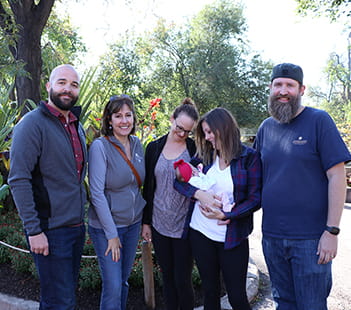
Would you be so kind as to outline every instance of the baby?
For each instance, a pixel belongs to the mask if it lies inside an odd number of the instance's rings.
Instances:
[[[175,162],[174,161],[174,165],[176,177],[179,181],[189,183],[194,186],[202,190],[207,191],[215,184],[215,180],[206,175],[202,172],[203,166],[204,165],[200,164],[196,168],[190,164],[181,159]]]
[[[211,187],[217,182],[214,179],[207,175],[202,172],[203,166],[201,163],[196,168],[190,164],[181,159],[173,163],[177,180],[188,183],[202,190],[207,191],[211,191]],[[222,210],[225,212],[230,212],[234,204],[230,203],[230,199],[226,193],[221,193],[220,196],[221,196]],[[224,220],[218,220],[218,224],[227,224],[231,221],[227,220],[223,221]]]

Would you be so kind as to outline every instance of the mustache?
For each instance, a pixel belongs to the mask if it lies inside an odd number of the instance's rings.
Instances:
[[[284,98],[289,99],[290,101],[291,97],[287,95],[278,95],[276,96],[272,96],[273,101],[274,100],[278,100]]]
[[[66,95],[72,98],[73,96],[71,92],[63,92],[58,95],[60,96],[62,96]]]

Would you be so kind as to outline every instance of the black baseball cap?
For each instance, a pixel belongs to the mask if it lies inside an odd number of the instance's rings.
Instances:
[[[271,77],[271,81],[272,81],[276,78],[282,77],[283,78],[290,78],[295,80],[300,83],[301,86],[303,83],[303,72],[300,66],[289,63],[282,63],[277,65],[273,68],[273,69]]]

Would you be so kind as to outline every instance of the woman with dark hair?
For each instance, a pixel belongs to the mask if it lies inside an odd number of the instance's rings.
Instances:
[[[199,117],[196,107],[190,98],[186,98],[174,111],[170,119],[171,123],[170,131],[159,139],[148,144],[145,154],[146,172],[143,194],[146,201],[143,218],[142,236],[147,242],[152,240],[157,260],[161,268],[163,280],[163,287],[166,306],[166,310],[192,310],[194,306],[194,294],[192,284],[192,277],[193,259],[189,241],[184,231],[190,200],[176,192],[173,186],[175,175],[173,163],[181,159],[188,161],[195,153],[195,142],[189,137]]]
[[[112,96],[103,111],[101,132],[103,136],[93,141],[89,151],[89,180],[91,196],[91,205],[89,209],[89,231],[98,259],[102,280],[102,289],[100,305],[101,310],[111,309],[116,310],[125,310],[128,296],[128,280],[135,257],[137,245],[140,233],[142,214],[145,202],[140,192],[140,187],[144,179],[145,173],[143,149],[140,141],[134,134],[136,126],[136,116],[132,99],[128,95]]]
[[[259,156],[256,151],[241,144],[239,127],[230,112],[223,108],[216,108],[205,114],[200,120],[196,129],[196,137],[197,155],[190,161],[195,167],[201,162],[204,166],[202,172],[216,181],[209,192],[204,191],[189,184],[175,180],[175,188],[188,198],[194,197],[197,201],[192,203],[189,236],[193,253],[200,275],[204,292],[204,310],[220,310],[220,273],[222,273],[229,301],[234,310],[251,310],[246,293],[246,279],[249,256],[249,250],[248,237],[253,228],[253,212],[260,208],[261,172],[261,165]],[[230,198],[232,205],[231,211],[225,211],[221,208],[220,197],[224,194]]]

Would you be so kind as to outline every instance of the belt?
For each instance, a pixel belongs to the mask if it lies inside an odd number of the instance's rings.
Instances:
[[[85,223],[81,222],[80,223],[71,225],[68,225],[68,227],[79,227],[83,225]]]

